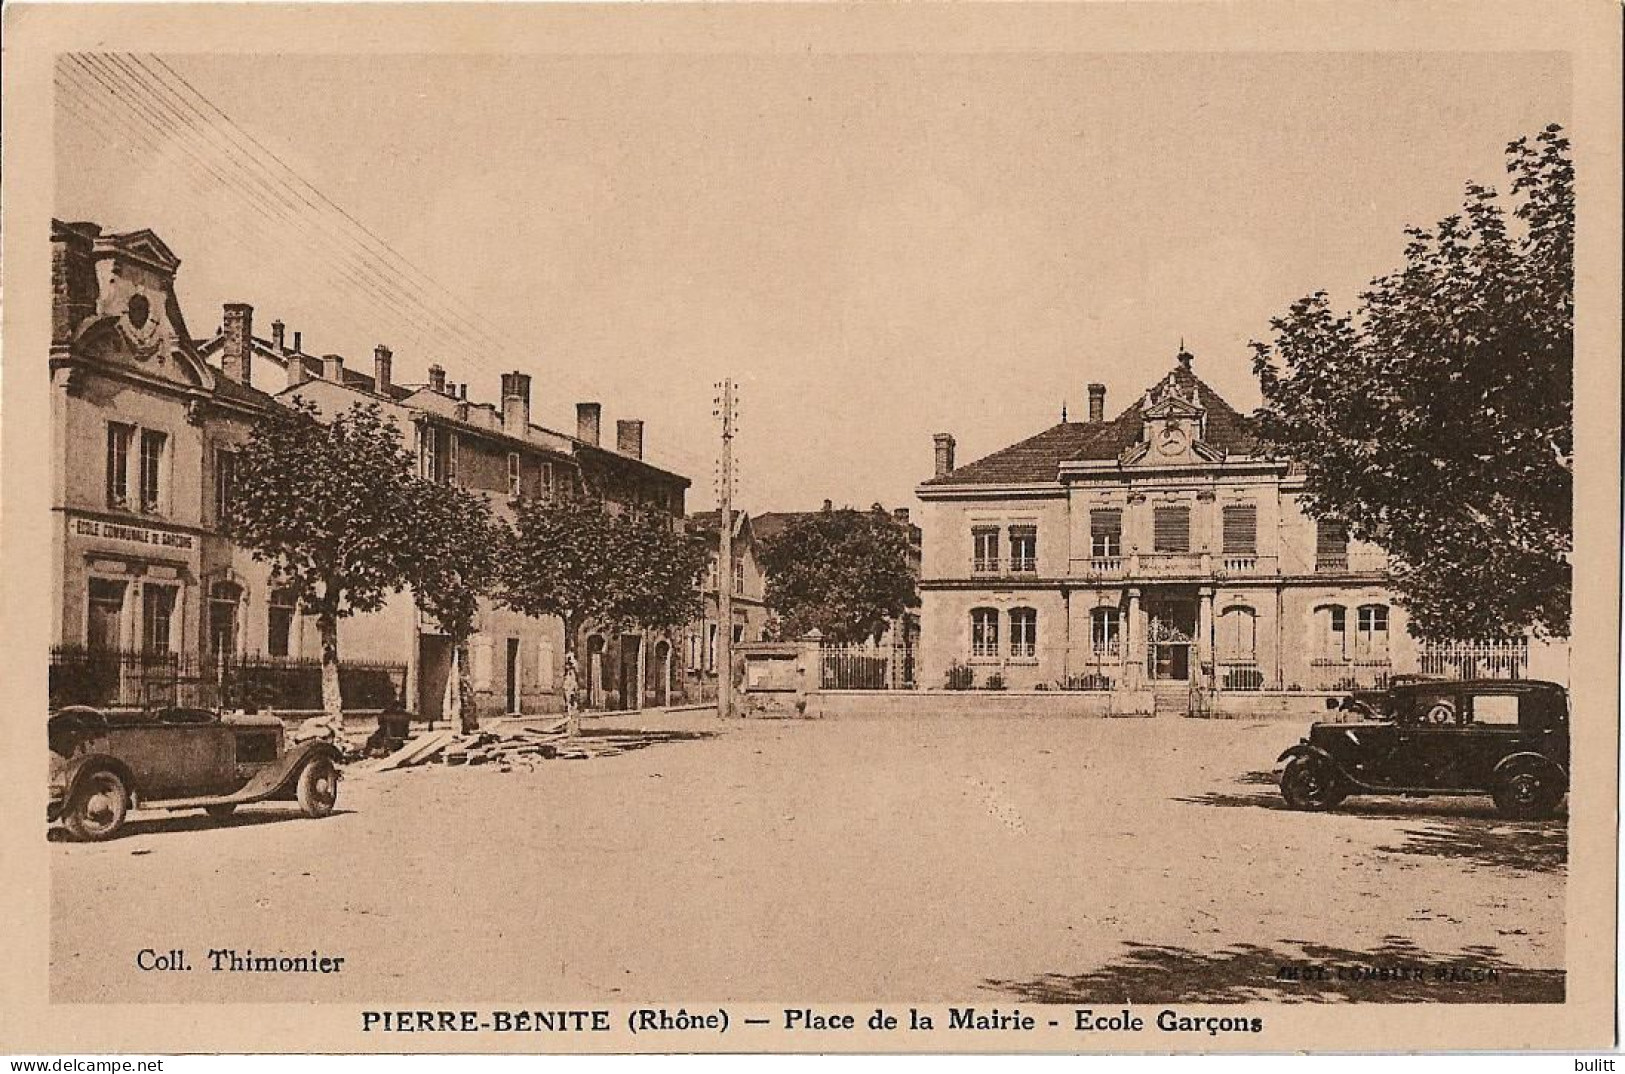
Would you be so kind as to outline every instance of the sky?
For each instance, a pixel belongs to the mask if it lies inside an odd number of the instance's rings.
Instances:
[[[339,353],[365,371],[375,343],[392,346],[396,381],[422,380],[435,360],[476,399],[496,401],[501,371],[532,373],[533,421],[573,432],[576,401],[602,401],[605,420],[644,418],[648,459],[692,478],[691,510],[712,506],[718,434],[713,385],[727,376],[739,383],[738,506],[753,512],[836,504],[908,506],[932,467],[932,433],[953,432],[961,465],[1087,410],[1085,384],[1103,382],[1114,414],[1170,368],[1182,340],[1203,377],[1242,411],[1258,404],[1248,347],[1295,298],[1322,288],[1347,307],[1366,281],[1399,265],[1406,226],[1430,224],[1458,208],[1468,179],[1505,188],[1505,143],[1569,116],[1569,68],[1552,53],[1019,54],[903,55],[298,56],[161,54],[159,60],[62,62],[58,78],[56,215],[120,231],[151,227],[182,260],[177,289],[193,335],[212,335],[224,301],[251,302],[260,336],[280,317],[312,353]]]

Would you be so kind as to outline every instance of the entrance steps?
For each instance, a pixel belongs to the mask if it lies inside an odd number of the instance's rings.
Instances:
[[[1172,716],[1183,717],[1189,715],[1190,701],[1190,683],[1181,682],[1157,682],[1152,686],[1153,700],[1153,710],[1155,717]]]

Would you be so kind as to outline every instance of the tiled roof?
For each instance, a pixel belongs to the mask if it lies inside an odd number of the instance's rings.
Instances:
[[[1005,484],[1032,484],[1058,481],[1059,464],[1069,461],[1113,461],[1141,438],[1146,397],[1143,393],[1135,403],[1108,421],[1097,423],[1063,422],[1015,444],[923,483],[929,485]],[[1182,361],[1152,386],[1154,394],[1171,380],[1184,397],[1194,394],[1206,412],[1204,443],[1227,453],[1247,454],[1257,447],[1249,419],[1234,409]]]

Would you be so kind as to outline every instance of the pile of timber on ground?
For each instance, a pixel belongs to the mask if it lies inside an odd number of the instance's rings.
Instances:
[[[474,766],[493,764],[503,771],[510,771],[515,767],[533,768],[538,761],[559,759],[576,760],[607,756],[640,748],[674,737],[668,732],[627,730],[591,730],[573,737],[565,733],[566,721],[561,719],[536,725],[528,725],[464,734],[449,730],[424,732],[413,737],[399,750],[377,764],[375,771],[387,771],[433,763]]]

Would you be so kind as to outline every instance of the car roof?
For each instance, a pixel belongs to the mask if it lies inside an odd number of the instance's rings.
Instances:
[[[1543,680],[1513,679],[1469,679],[1463,680],[1427,679],[1395,684],[1390,689],[1395,692],[1436,691],[1443,689],[1504,692],[1567,692],[1561,684]]]

